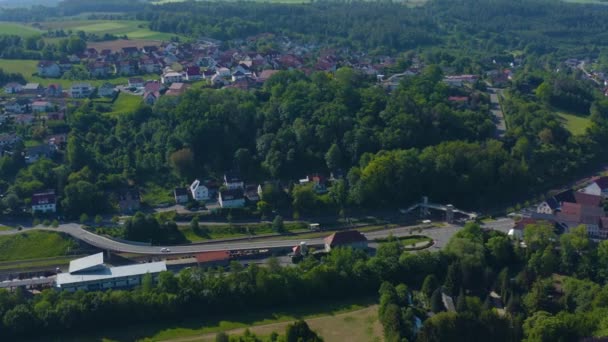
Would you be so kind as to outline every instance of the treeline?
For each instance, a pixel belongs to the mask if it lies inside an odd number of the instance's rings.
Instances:
[[[4,84],[12,82],[24,83],[26,81],[25,80],[22,74],[18,73],[7,72],[0,68],[0,84]]]
[[[86,43],[85,39],[89,39],[92,37],[85,35],[83,31],[81,35],[73,35],[52,43],[46,43],[42,36],[37,35],[24,38],[14,35],[0,35],[0,58],[9,59],[31,59],[38,60],[42,59],[49,60],[56,60],[71,54],[78,54],[82,52],[86,49]]]

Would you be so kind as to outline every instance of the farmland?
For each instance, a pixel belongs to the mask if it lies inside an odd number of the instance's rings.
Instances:
[[[25,25],[17,23],[5,22],[0,22],[0,33],[8,35],[16,35],[22,37],[28,37],[36,35],[39,35],[43,32],[39,30],[30,26]]]
[[[147,21],[106,20],[70,20],[68,21],[52,21],[41,23],[42,27],[46,29],[56,30],[60,29],[74,31],[83,31],[87,33],[99,35],[110,34],[120,36],[126,36],[130,39],[161,40],[168,40],[176,35],[172,34],[152,31],[147,27]]]

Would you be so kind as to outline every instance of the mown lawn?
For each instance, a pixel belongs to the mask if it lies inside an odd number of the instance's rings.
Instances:
[[[5,236],[0,236],[0,261],[23,260],[53,257],[66,255],[70,249],[76,248],[76,243],[69,238],[65,237],[58,233],[38,231],[32,231],[30,232]]]
[[[243,225],[215,225],[205,226],[204,223],[200,223],[199,226],[200,230],[195,232],[187,225],[178,227],[180,231],[189,242],[197,242],[216,239],[218,239],[245,237],[275,233],[270,223],[251,224]],[[287,232],[301,231],[306,228],[306,224],[297,222],[295,223],[285,223],[285,228]]]
[[[0,22],[0,33],[6,35],[16,35],[22,37],[27,37],[39,35],[43,32],[33,27],[17,23],[9,22]]]
[[[557,114],[561,120],[564,127],[568,130],[574,135],[583,135],[586,133],[586,129],[591,126],[591,122],[589,118],[566,113],[562,112],[558,112]]]

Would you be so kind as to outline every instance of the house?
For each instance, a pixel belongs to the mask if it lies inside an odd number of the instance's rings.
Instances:
[[[35,119],[35,116],[31,114],[17,114],[13,116],[13,120],[15,124],[20,125],[28,125],[33,123]]]
[[[187,66],[185,73],[187,82],[188,81],[197,81],[202,79],[203,77],[201,73],[200,67],[196,66],[189,66],[188,68]]]
[[[46,121],[52,122],[55,121],[64,121],[65,119],[65,114],[62,112],[49,112],[51,113],[47,113],[45,117]]]
[[[183,74],[178,72],[172,71],[171,71],[164,73],[161,77],[161,82],[164,84],[174,83],[183,82]]]
[[[209,195],[209,199],[212,200],[217,200],[220,186],[214,181],[209,180],[205,182],[205,186],[207,187]]]
[[[43,144],[38,146],[30,147],[26,148],[25,155],[25,161],[27,164],[31,164],[37,161],[42,158],[51,158],[56,150],[53,147],[47,144]]]
[[[172,96],[179,96],[186,92],[186,90],[190,87],[187,84],[178,82],[179,83],[172,83],[171,85],[165,94],[165,95]]]
[[[447,84],[451,86],[457,87],[461,87],[466,83],[474,83],[478,80],[478,76],[474,75],[456,75],[452,76],[446,76],[443,81]]]
[[[30,104],[31,104],[29,99],[21,98],[18,99],[9,101],[10,102],[5,103],[4,107],[6,111],[13,113],[15,113],[20,114],[29,112],[30,108]]]
[[[143,88],[144,86],[144,81],[143,79],[138,77],[133,77],[135,78],[129,78],[128,81],[128,87],[131,88]]]
[[[121,213],[132,213],[136,211],[140,208],[140,194],[138,190],[133,188],[127,188],[129,189],[124,189],[117,192],[117,196],[119,209]]]
[[[67,135],[65,134],[58,134],[56,135],[48,136],[47,143],[51,146],[56,150],[64,150],[67,144]]]
[[[39,113],[48,111],[52,109],[53,108],[53,104],[47,101],[34,101],[31,106],[33,112]]]
[[[176,204],[183,204],[188,202],[189,201],[188,190],[185,188],[175,188],[174,191],[174,197]]]
[[[228,190],[224,190],[219,192],[219,196],[218,200],[220,207],[225,208],[237,208],[245,206],[245,198],[242,189],[230,189]]]
[[[61,71],[62,72],[64,72],[69,70],[72,68],[72,64],[68,58],[64,58],[60,59],[58,64]]]
[[[245,75],[242,71],[238,70],[232,74],[231,80],[234,82],[238,80],[242,79],[246,76]]]
[[[136,70],[135,66],[133,62],[128,60],[122,60],[115,63],[115,73],[119,75],[131,75],[135,74]]]
[[[325,177],[324,176],[316,175],[309,175],[311,176],[306,176],[306,178],[298,180],[300,184],[303,184],[312,183],[312,189],[318,194],[322,194],[327,192],[327,181]]]
[[[8,94],[15,94],[21,92],[23,87],[21,84],[14,82],[13,82],[6,84],[4,87],[4,92]]]
[[[111,68],[111,64],[106,62],[100,61],[92,63],[91,63],[87,66],[88,70],[92,76],[97,77],[106,77],[110,74],[112,70]]]
[[[594,195],[581,192],[575,192],[574,195],[575,199],[575,203],[583,205],[598,207],[601,205],[602,197],[598,195]]]
[[[37,70],[38,76],[45,77],[51,77],[55,78],[61,76],[61,70],[60,66],[56,63],[52,61],[40,61],[37,65]]]
[[[575,203],[576,201],[574,197],[574,192],[572,189],[568,189],[557,194],[549,198],[541,203],[537,206],[537,213],[542,214],[551,215],[559,211],[562,202],[568,202]]]
[[[592,179],[592,183],[588,185],[584,188],[581,191],[587,194],[595,195],[605,197],[603,198],[608,198],[608,176],[603,176]]]
[[[112,97],[115,95],[116,91],[115,86],[109,83],[104,83],[103,85],[99,87],[98,91],[98,95],[102,97]]]
[[[85,98],[90,96],[93,92],[95,88],[88,83],[76,83],[71,86],[70,91],[70,96],[73,98]]]
[[[145,93],[144,91],[143,99],[144,103],[150,106],[154,105],[156,102],[160,97],[160,93],[157,91],[146,91]]]
[[[162,69],[162,65],[155,59],[149,58],[145,59],[140,59],[139,63],[138,65],[140,70],[146,73],[158,73]]]
[[[244,195],[247,200],[252,202],[256,202],[260,200],[260,196],[258,193],[258,187],[255,185],[246,185]]]
[[[22,87],[22,93],[32,95],[39,95],[43,93],[44,92],[44,88],[38,83],[27,83],[26,85]]]
[[[33,194],[31,203],[32,207],[32,213],[56,213],[56,205],[57,199],[54,190],[48,190],[48,191],[40,193]]]
[[[349,230],[347,231],[339,231],[332,234],[324,239],[325,249],[326,252],[330,252],[333,248],[340,247],[350,247],[356,249],[367,249],[367,239],[361,232],[354,230]]]
[[[16,143],[21,140],[16,134],[2,133],[0,133],[0,147],[5,147],[10,146]]]
[[[148,46],[143,46],[142,51],[142,52],[147,54],[155,52],[159,51],[158,50],[158,46],[152,45]]]
[[[262,83],[266,82],[271,76],[279,72],[279,70],[264,70],[257,76],[256,80],[257,82]]]
[[[49,85],[46,90],[46,95],[49,97],[61,97],[63,94],[63,90],[61,84],[54,83]]]
[[[190,191],[192,198],[196,201],[205,201],[209,199],[209,192],[208,188],[204,185],[197,179],[190,185]]]
[[[555,215],[555,221],[563,228],[567,231],[579,225],[583,224],[587,226],[588,234],[592,236],[599,236],[599,230],[600,218],[605,215],[602,207],[576,203],[564,202],[561,207],[561,211]]]
[[[206,80],[211,80],[215,75],[216,77],[216,72],[213,70],[209,69],[202,72],[202,78]]]
[[[216,74],[221,77],[231,77],[230,69],[229,69],[225,67],[221,67],[216,69]]]
[[[244,183],[240,178],[240,177],[238,173],[234,171],[229,171],[224,174],[224,185],[227,189],[231,190],[238,189],[243,189],[244,187]]]
[[[129,46],[131,47],[124,47],[122,48],[122,52],[124,55],[133,56],[134,56],[140,53],[139,52],[138,48],[134,46]]]

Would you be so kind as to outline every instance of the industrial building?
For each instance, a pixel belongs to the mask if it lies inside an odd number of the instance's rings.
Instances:
[[[98,253],[93,255],[71,261],[68,273],[63,273],[57,274],[56,283],[56,287],[61,290],[71,291],[84,290],[86,291],[133,287],[141,284],[143,276],[149,273],[156,282],[159,273],[167,270],[165,262],[146,263],[115,267],[109,267],[103,263],[103,253]]]

